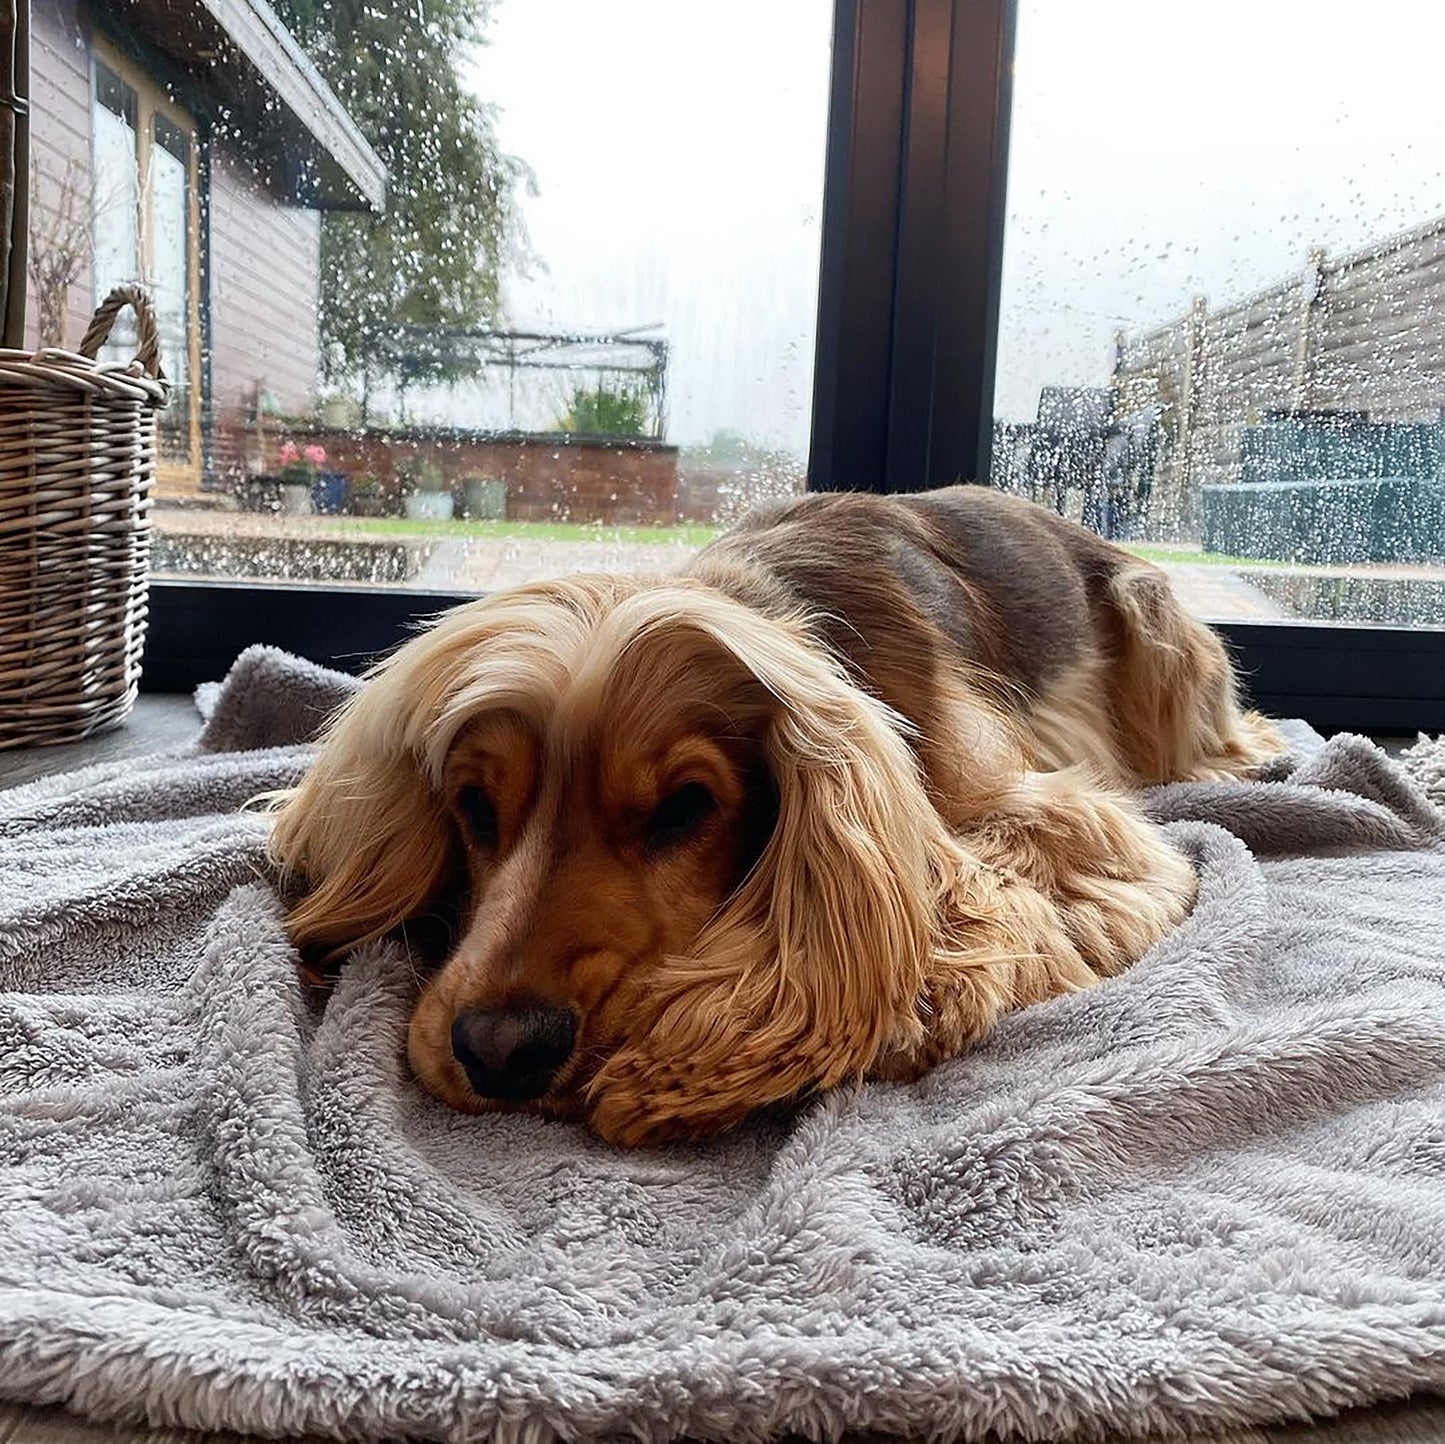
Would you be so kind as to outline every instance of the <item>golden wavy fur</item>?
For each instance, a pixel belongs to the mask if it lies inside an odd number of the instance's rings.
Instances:
[[[289,918],[297,946],[334,957],[446,906],[459,925],[414,1009],[408,1055],[421,1083],[457,1109],[522,1108],[586,1120],[605,1138],[629,1145],[723,1129],[763,1105],[865,1078],[911,1079],[983,1033],[1002,1011],[1089,985],[1134,963],[1192,905],[1194,873],[1128,798],[1139,783],[1242,775],[1281,749],[1271,725],[1237,706],[1233,675],[1218,639],[1179,608],[1161,572],[1048,512],[977,487],[915,497],[813,496],[756,514],[673,577],[591,576],[538,583],[457,608],[391,657],[333,722],[313,769],[278,805],[272,851],[306,889]]]

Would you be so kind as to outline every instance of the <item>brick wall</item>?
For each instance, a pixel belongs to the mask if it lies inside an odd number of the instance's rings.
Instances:
[[[760,469],[692,467],[680,472],[677,493],[677,517],[680,522],[728,526],[736,522],[753,507],[766,502],[801,495],[806,489],[806,477],[800,465]]]
[[[327,469],[344,472],[354,480],[371,476],[394,494],[400,489],[399,472],[409,464],[426,459],[437,464],[459,495],[463,479],[479,475],[507,482],[509,520],[619,524],[670,524],[677,520],[677,447],[656,442],[590,439],[563,436],[472,434],[462,432],[338,431],[310,428],[268,433],[262,444],[267,469],[277,469],[276,452],[288,437],[299,444],[320,443],[328,453]]]

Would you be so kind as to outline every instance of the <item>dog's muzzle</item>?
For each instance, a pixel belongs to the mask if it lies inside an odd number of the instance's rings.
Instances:
[[[521,1102],[537,1098],[546,1092],[556,1074],[572,1054],[576,1035],[576,1017],[570,1010],[541,1002],[490,1010],[467,1010],[458,1015],[451,1028],[452,1051],[478,1097],[503,1102]]]

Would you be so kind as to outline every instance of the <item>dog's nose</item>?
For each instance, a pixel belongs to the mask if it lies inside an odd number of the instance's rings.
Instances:
[[[571,1010],[546,1004],[536,1003],[492,1010],[468,1010],[459,1014],[452,1025],[451,1037],[453,1052],[478,1096],[492,1100],[518,1102],[536,1098],[545,1092],[553,1077],[571,1054],[575,1042],[576,1020]]]

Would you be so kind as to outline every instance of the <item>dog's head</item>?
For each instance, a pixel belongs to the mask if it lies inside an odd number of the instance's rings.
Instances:
[[[633,1143],[727,1127],[758,1106],[862,1076],[882,1051],[917,1039],[919,990],[937,937],[943,834],[897,717],[857,687],[810,639],[802,620],[770,620],[700,583],[592,576],[533,585],[458,609],[394,654],[336,719],[308,776],[280,802],[272,840],[275,858],[308,889],[289,920],[297,946],[339,954],[449,903],[459,920],[447,955],[422,992],[409,1031],[410,1062],[424,1086],[457,1109],[523,1108],[586,1119],[610,1140]]]

